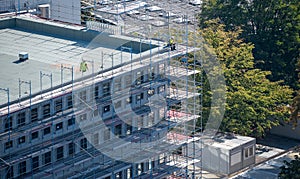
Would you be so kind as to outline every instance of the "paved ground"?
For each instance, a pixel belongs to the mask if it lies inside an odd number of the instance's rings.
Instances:
[[[289,161],[293,159],[296,152],[294,151],[284,152],[296,146],[300,146],[300,141],[274,135],[269,135],[265,138],[257,141],[256,160],[257,166],[256,166],[230,178],[235,179],[273,179],[278,178],[277,176],[280,171],[280,168],[283,164],[283,160]]]
[[[285,153],[273,159],[267,161],[247,171],[243,172],[238,175],[234,177],[231,178],[234,179],[274,179],[278,178],[278,173],[280,172],[280,168],[283,164],[283,160],[290,161],[294,158],[295,152],[291,151],[292,152]]]

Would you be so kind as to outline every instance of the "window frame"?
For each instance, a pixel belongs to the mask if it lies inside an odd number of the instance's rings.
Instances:
[[[165,63],[160,63],[158,69],[159,67],[159,74],[161,79],[165,77],[166,66]]]
[[[75,118],[73,117],[69,119],[68,120],[68,126],[72,126],[75,125]]]
[[[127,119],[125,123],[127,124],[125,124],[126,126],[125,125],[126,130],[126,135],[131,135],[133,130],[132,121],[132,119]]]
[[[155,93],[155,89],[153,88],[149,88],[147,92],[148,97],[150,97],[154,95]]]
[[[63,159],[64,157],[64,146],[59,146],[61,147],[56,148],[56,159],[57,161]]]
[[[39,168],[39,156],[36,156],[32,158],[32,170],[35,170]]]
[[[99,133],[95,133],[93,136],[93,143],[94,145],[98,145],[99,143]]]
[[[87,90],[83,90],[79,92],[79,104],[83,104],[87,102]]]
[[[114,130],[115,136],[121,136],[122,134],[122,124],[119,124],[113,127],[116,129]]]
[[[74,142],[72,142],[68,144],[68,155],[71,156],[75,154],[75,146]]]
[[[106,113],[110,112],[111,108],[110,110],[110,105],[105,105],[107,106],[103,106],[103,114]]]
[[[32,108],[30,111],[30,114],[31,122],[37,121],[38,119],[38,107],[34,107],[36,108]]]
[[[122,78],[120,77],[116,78],[114,80],[114,90],[115,92],[123,90],[122,89]]]
[[[158,87],[158,92],[160,93],[164,93],[165,91],[165,85],[162,85]]]
[[[17,114],[17,123],[18,127],[24,126],[26,123],[26,113],[27,112],[23,111]]]
[[[149,77],[148,75],[149,81],[151,81],[155,79],[155,68],[156,67],[152,66],[149,68]]]
[[[50,103],[46,103],[48,104],[44,104],[42,107],[43,117],[43,119],[47,118],[51,116],[51,107]]]
[[[52,155],[51,151],[49,151],[43,154],[43,161],[44,165],[47,165],[51,163],[52,161]]]
[[[18,142],[19,146],[20,144],[24,144],[26,141],[26,137],[24,136],[22,136],[18,138]]]
[[[143,71],[137,71],[136,74],[136,85],[139,85],[143,83],[143,79],[144,79],[143,75]]]
[[[60,122],[55,125],[55,130],[58,131],[63,129],[63,122]]]
[[[141,94],[136,95],[136,103],[138,103],[142,100],[144,99],[144,93],[139,93]]]
[[[8,167],[8,170],[6,172],[6,177],[7,179],[11,179],[14,178],[14,166],[12,166]]]
[[[94,89],[95,90],[94,93],[94,98],[97,99],[99,98],[99,86],[97,84]]]
[[[39,138],[39,131],[34,131],[36,132],[32,132],[31,135],[31,140],[33,140]],[[36,134],[38,135],[35,135]]]
[[[126,99],[127,104],[132,104],[132,96],[131,96]]]
[[[98,109],[95,109],[93,112],[93,117],[95,117],[99,115],[99,113]]]
[[[86,138],[82,138],[80,141],[80,150],[84,150],[82,149],[86,150],[87,148],[87,139]]]
[[[51,132],[51,127],[50,126],[43,129],[43,134],[44,136],[50,134]],[[49,128],[49,133],[48,131]]]
[[[104,141],[110,140],[111,136],[110,135],[110,129],[105,129],[103,133],[103,137]]]
[[[4,146],[5,150],[7,150],[13,148],[13,140],[8,140],[10,141],[5,142]]]
[[[72,95],[68,95],[67,98],[67,109],[69,109],[73,108],[73,99]]]
[[[103,95],[101,96],[105,97],[111,95],[110,88],[111,82],[104,82],[102,85],[102,93]]]
[[[125,87],[128,88],[131,86],[132,82],[132,74],[127,74],[129,75],[125,75]]]
[[[251,158],[255,155],[254,149],[254,145],[250,145],[252,146],[245,147],[244,150],[244,159],[248,159]]]
[[[5,130],[4,131],[6,132],[13,129],[13,125],[12,127],[13,123],[13,117],[12,116],[4,118],[6,119],[4,126]]]
[[[120,100],[114,103],[114,108],[117,109],[121,108],[122,106],[122,100]]]
[[[54,102],[55,112],[56,113],[62,112],[63,108],[63,103],[62,98],[58,98],[60,99],[56,99]]]
[[[26,169],[27,171],[26,164],[26,160],[21,162],[18,164],[18,171],[20,176],[24,175],[25,173],[26,175]]]
[[[84,114],[79,115],[79,118],[80,122],[86,121],[88,117],[87,118],[87,113],[82,113]]]

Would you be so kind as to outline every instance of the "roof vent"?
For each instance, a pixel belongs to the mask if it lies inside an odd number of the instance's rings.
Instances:
[[[40,4],[42,5],[38,5],[38,9],[40,14],[40,17],[48,19],[50,18],[50,5],[48,4]]]
[[[20,61],[24,61],[28,59],[29,58],[28,53],[29,52],[20,52],[19,55],[19,59]]]
[[[228,139],[232,139],[236,138],[234,134],[235,133],[233,133],[229,132],[231,133],[226,133],[226,134],[225,138]]]

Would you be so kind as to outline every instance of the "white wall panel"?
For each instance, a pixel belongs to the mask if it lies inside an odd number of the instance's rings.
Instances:
[[[80,24],[81,22],[81,7],[80,0],[51,0],[50,7],[51,17],[49,18],[56,20],[72,23],[76,24]]]

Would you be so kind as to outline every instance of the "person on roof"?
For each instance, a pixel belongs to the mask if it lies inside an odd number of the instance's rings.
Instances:
[[[169,41],[169,45],[171,49],[171,51],[176,50],[176,46],[174,45],[176,45],[173,38],[170,38]]]
[[[82,61],[80,65],[80,70],[82,73],[87,71],[88,69],[87,62],[83,61]]]

